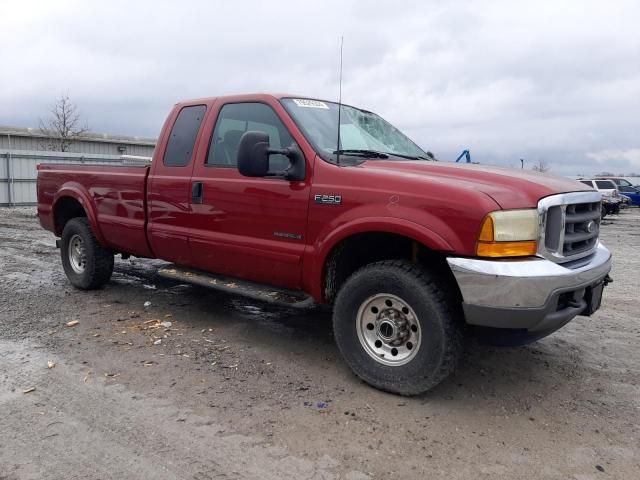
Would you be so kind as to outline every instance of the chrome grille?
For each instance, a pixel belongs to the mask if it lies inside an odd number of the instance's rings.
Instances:
[[[600,202],[591,202],[587,203],[571,204],[566,206],[565,215],[565,227],[562,253],[566,257],[572,256],[595,248],[598,240],[601,212],[601,206]]]
[[[556,195],[544,198],[539,203],[538,208],[540,216],[540,238],[538,254],[559,263],[572,261],[592,254],[597,248],[600,224],[601,193],[593,192],[579,192]]]

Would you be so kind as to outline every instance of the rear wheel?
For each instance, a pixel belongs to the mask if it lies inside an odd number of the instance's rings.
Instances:
[[[108,282],[112,274],[114,266],[114,257],[113,252],[99,244],[92,231],[87,218],[79,217],[68,221],[63,230],[61,242],[61,257],[64,270],[69,280],[75,287],[86,290],[98,288]]]
[[[426,391],[438,384],[452,372],[456,365],[462,349],[461,315],[459,307],[452,295],[447,282],[438,282],[432,274],[418,266],[402,261],[384,261],[365,266],[350,277],[342,287],[336,299],[333,319],[336,342],[346,362],[359,377],[376,388],[404,395],[415,395]]]

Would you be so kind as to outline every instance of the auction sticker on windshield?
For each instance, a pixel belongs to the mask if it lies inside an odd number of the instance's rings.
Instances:
[[[300,107],[313,108],[329,109],[329,107],[324,102],[316,100],[306,99],[292,99],[295,104]]]

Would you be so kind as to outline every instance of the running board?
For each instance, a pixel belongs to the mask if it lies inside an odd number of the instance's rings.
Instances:
[[[164,278],[197,285],[251,298],[284,306],[296,308],[307,308],[314,305],[313,299],[304,292],[284,289],[254,282],[200,271],[174,265],[158,269],[158,274]]]

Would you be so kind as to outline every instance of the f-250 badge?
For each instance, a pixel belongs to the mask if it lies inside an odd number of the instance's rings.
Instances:
[[[340,205],[342,202],[342,195],[330,195],[318,194],[314,196],[315,202],[319,204],[336,205]]]

